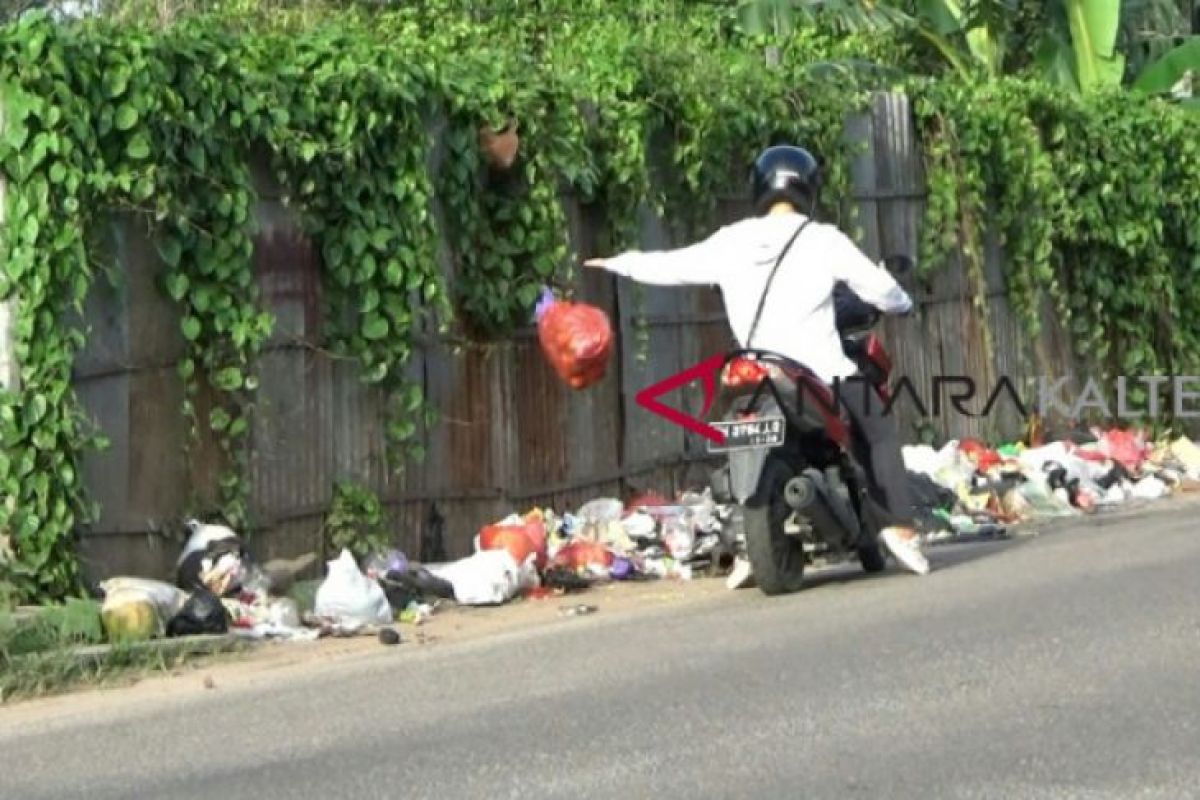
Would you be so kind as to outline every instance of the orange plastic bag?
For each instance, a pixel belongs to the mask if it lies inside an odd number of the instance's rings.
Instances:
[[[587,304],[556,300],[547,289],[537,307],[538,337],[544,354],[560,378],[574,389],[582,389],[593,385],[603,379],[611,353],[613,336],[612,328],[607,316],[601,309]]]
[[[611,551],[600,543],[584,541],[573,541],[560,549],[555,556],[553,564],[573,569],[586,568],[595,565],[606,569],[612,565],[614,557]]]
[[[479,546],[481,550],[506,549],[520,565],[524,563],[530,554],[536,554],[535,566],[540,569],[545,567],[546,559],[546,535],[545,524],[539,517],[535,518],[531,515],[526,515],[522,524],[494,524],[483,527],[479,534]]]

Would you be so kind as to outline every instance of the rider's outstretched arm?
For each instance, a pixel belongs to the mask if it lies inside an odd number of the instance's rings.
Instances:
[[[663,286],[702,285],[714,285],[719,283],[721,274],[731,266],[730,245],[727,229],[721,229],[705,240],[689,246],[672,250],[644,252],[630,251],[611,258],[590,260],[587,265],[602,268],[640,283]]]
[[[900,314],[911,311],[913,301],[888,271],[875,264],[842,232],[830,227],[825,229],[829,238],[827,245],[835,280],[843,281],[860,299],[869,303],[885,313]]]

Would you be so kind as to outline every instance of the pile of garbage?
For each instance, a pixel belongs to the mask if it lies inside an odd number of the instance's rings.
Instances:
[[[732,508],[716,504],[708,493],[685,492],[674,502],[650,493],[635,498],[627,504],[616,498],[593,499],[573,513],[557,514],[551,509],[535,508],[522,515],[515,514],[484,527],[475,538],[475,554],[455,562],[424,567],[425,574],[448,584],[451,591],[442,595],[464,605],[492,605],[506,602],[519,595],[534,598],[584,589],[598,582],[656,579],[691,579],[697,570],[719,573],[732,569],[740,547],[727,523]],[[390,581],[400,577],[389,572],[383,577]]]
[[[176,585],[137,578],[114,578],[102,583],[104,625],[112,639],[232,632],[245,637],[308,641],[324,636],[380,632],[381,642],[398,643],[394,622],[422,624],[445,602],[474,606],[503,604],[515,598],[545,598],[586,589],[600,582],[690,578],[699,573],[730,576],[726,584],[735,589],[749,574],[742,540],[730,520],[734,507],[715,503],[709,491],[683,493],[673,500],[647,493],[625,502],[612,497],[592,500],[570,514],[539,507],[486,525],[476,534],[472,555],[449,563],[418,564],[397,550],[358,560],[347,550],[326,564],[326,573],[305,609],[288,593],[295,571],[258,565],[248,555],[240,538],[228,527],[190,522],[191,535],[178,559]],[[1009,526],[1030,521],[1093,513],[1137,499],[1151,500],[1200,486],[1200,447],[1185,437],[1154,445],[1141,431],[1095,430],[1034,447],[1015,442],[993,448],[974,440],[955,440],[938,449],[923,445],[902,448],[922,532],[928,542],[964,537],[1006,535]]]
[[[203,524],[195,520],[187,522],[190,535],[176,563],[176,585],[144,578],[117,577],[101,582],[98,588],[103,598],[101,616],[107,636],[112,641],[143,640],[168,636],[235,633],[252,638],[316,639],[321,632],[304,625],[296,601],[285,595],[296,570],[276,570],[256,564],[248,555],[242,539],[227,526]]]
[[[101,582],[102,618],[110,640],[150,639],[165,636],[232,633],[246,638],[309,641],[328,635],[390,634],[399,641],[391,627],[395,622],[423,624],[445,600],[462,605],[501,605],[516,597],[539,598],[587,589],[598,582],[655,579],[691,579],[699,569],[718,574],[731,570],[742,545],[726,533],[730,507],[717,505],[708,493],[683,493],[675,502],[649,493],[626,503],[610,497],[590,501],[573,513],[561,514],[539,507],[483,527],[475,538],[473,555],[448,563],[418,564],[394,549],[359,561],[346,549],[326,564],[326,572],[305,612],[288,593],[295,572],[259,566],[248,554],[242,539],[227,526],[189,522],[190,536],[177,561],[176,585],[142,578],[118,577]]]
[[[924,445],[903,447],[903,455],[922,532],[932,542],[962,535],[1002,535],[1009,524],[1092,513],[1137,499],[1154,500],[1193,486],[1200,478],[1200,448],[1185,437],[1155,446],[1141,431],[1092,429],[1052,443],[1030,446],[1012,442],[993,449],[975,440],[953,440],[938,450]]]

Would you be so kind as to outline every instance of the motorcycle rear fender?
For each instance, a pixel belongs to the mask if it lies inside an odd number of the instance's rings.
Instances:
[[[755,449],[737,450],[728,453],[729,469],[729,486],[731,493],[738,504],[746,504],[756,493],[770,448],[753,448]],[[781,413],[778,403],[771,397],[764,397],[755,404],[758,412],[765,416],[780,415]]]

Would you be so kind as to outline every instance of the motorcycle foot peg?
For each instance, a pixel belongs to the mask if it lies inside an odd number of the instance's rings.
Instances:
[[[790,508],[797,511],[802,510],[812,503],[816,495],[816,491],[811,479],[803,475],[791,478],[784,488],[784,500]]]

